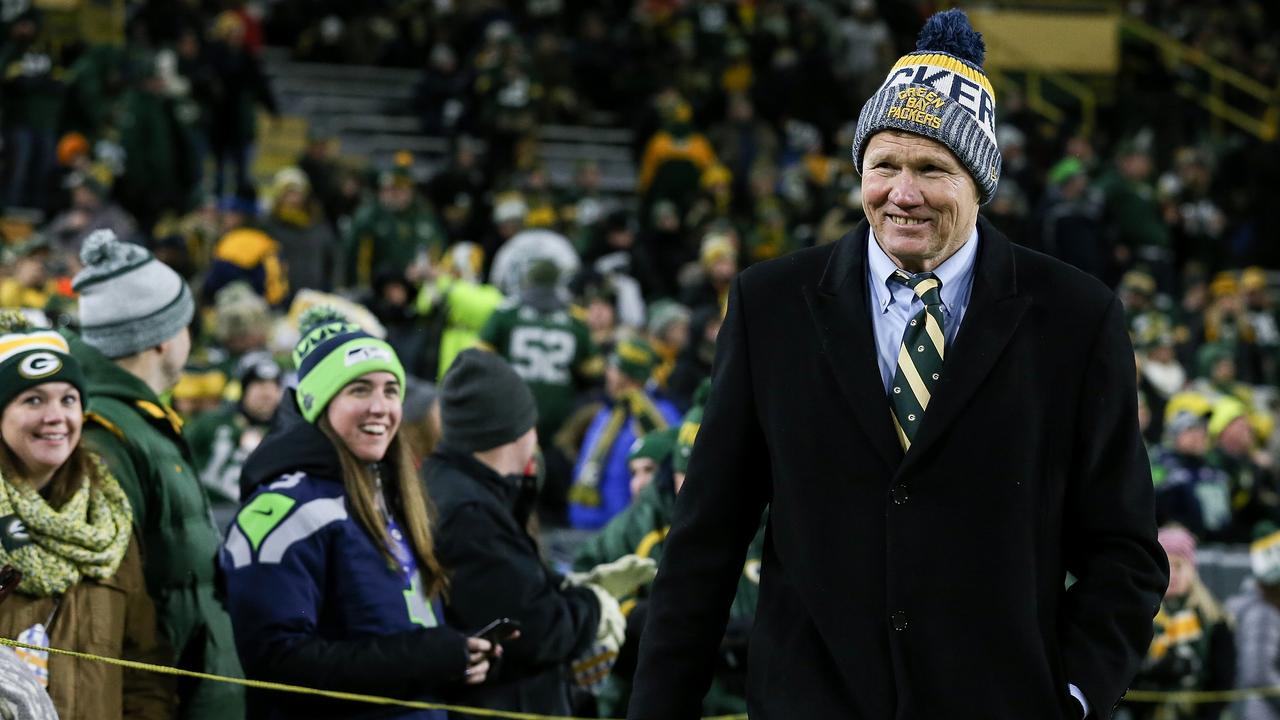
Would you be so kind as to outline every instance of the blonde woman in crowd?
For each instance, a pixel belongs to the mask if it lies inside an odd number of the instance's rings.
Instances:
[[[0,635],[34,646],[51,647],[128,660],[172,665],[169,649],[158,639],[155,609],[146,591],[138,542],[132,534],[133,514],[123,490],[99,459],[80,444],[85,407],[84,377],[65,340],[52,330],[32,329],[16,311],[0,311],[0,408],[0,565],[10,564],[22,572],[21,584],[0,608]],[[171,717],[175,699],[167,676],[74,659],[42,650],[20,649],[15,653],[47,690],[61,720],[162,720]]]

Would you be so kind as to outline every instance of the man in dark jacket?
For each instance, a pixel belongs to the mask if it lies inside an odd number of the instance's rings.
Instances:
[[[83,268],[72,283],[79,296],[81,337],[72,341],[73,352],[84,368],[88,383],[89,406],[83,436],[85,445],[101,457],[129,499],[142,548],[147,589],[155,602],[162,635],[174,647],[178,668],[239,678],[243,674],[234,648],[230,618],[215,592],[215,566],[219,537],[187,445],[181,434],[182,420],[158,398],[177,382],[191,346],[187,327],[194,313],[194,300],[184,280],[140,246],[118,240],[109,230],[102,230],[88,236],[80,253]],[[244,716],[243,689],[236,685],[184,678],[179,684],[179,720],[237,720]]]
[[[1154,616],[1168,581],[1167,561],[1156,539],[1150,470],[1137,423],[1136,373],[1121,306],[1105,285],[1063,263],[1012,244],[976,212],[995,193],[1000,169],[991,85],[981,71],[982,43],[960,10],[931,17],[915,52],[902,58],[863,109],[853,143],[868,221],[833,245],[805,250],[748,269],[734,281],[718,348],[711,393],[652,595],[629,712],[633,720],[685,720],[698,717],[748,545],[769,506],[758,606],[750,644],[748,703],[751,720],[854,718],[861,720],[1068,720],[1110,716],[1149,646]]]
[[[478,629],[494,618],[510,618],[522,624],[520,639],[506,644],[498,678],[478,687],[464,689],[456,699],[459,704],[500,710],[570,715],[568,668],[573,662],[575,679],[585,686],[597,684],[612,665],[626,630],[617,600],[652,578],[654,565],[647,560],[571,578],[558,575],[543,564],[536,543],[525,528],[536,497],[536,481],[532,476],[536,446],[536,406],[532,393],[512,368],[495,354],[473,349],[460,353],[444,379],[441,390],[442,441],[423,469],[428,491],[436,507],[440,562],[452,572],[445,617],[454,628]]]

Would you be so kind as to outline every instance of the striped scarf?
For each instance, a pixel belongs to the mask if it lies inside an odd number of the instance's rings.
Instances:
[[[23,577],[18,590],[31,595],[45,597],[63,594],[83,578],[106,579],[115,574],[124,557],[131,535],[132,513],[127,498],[115,478],[109,474],[96,456],[91,456],[100,481],[92,484],[86,476],[79,488],[60,509],[53,509],[36,490],[26,484],[0,479],[0,565],[10,564],[22,571]]]
[[[607,456],[617,440],[626,422],[631,419],[634,436],[640,439],[650,432],[665,429],[669,424],[642,388],[627,392],[615,402],[607,423],[588,450],[587,459],[569,491],[569,501],[585,507],[599,507],[601,503],[599,484],[602,470],[607,460]]]

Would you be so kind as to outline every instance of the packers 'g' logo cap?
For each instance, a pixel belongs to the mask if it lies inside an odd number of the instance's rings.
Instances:
[[[50,352],[37,352],[28,355],[22,359],[18,366],[18,373],[23,377],[29,379],[37,379],[47,377],[56,373],[63,367],[63,361],[56,355]]]
[[[6,407],[15,396],[35,386],[53,382],[67,382],[79,391],[82,404],[86,398],[84,378],[79,363],[71,353],[67,340],[58,333],[48,328],[33,328],[22,314],[11,310],[2,310],[0,314],[0,408]]]

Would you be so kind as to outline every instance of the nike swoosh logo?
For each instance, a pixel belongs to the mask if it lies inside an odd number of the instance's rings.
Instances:
[[[274,509],[263,511],[265,510],[261,510],[255,509],[254,512],[262,515],[268,517],[274,515],[276,509],[272,508]]]

